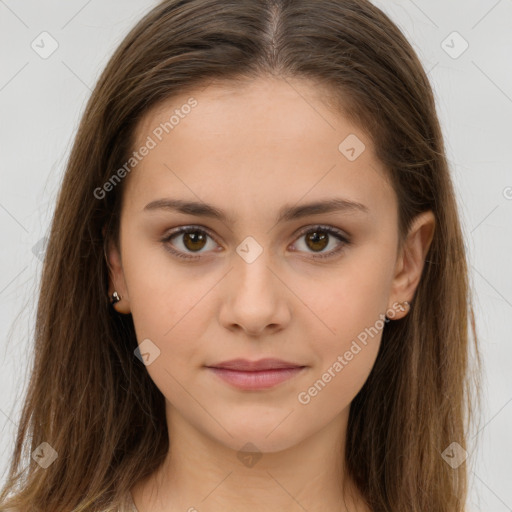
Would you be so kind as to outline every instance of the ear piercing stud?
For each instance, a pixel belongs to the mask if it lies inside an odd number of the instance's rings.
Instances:
[[[113,304],[114,304],[120,301],[121,299],[117,291],[114,291],[110,298],[110,302]]]

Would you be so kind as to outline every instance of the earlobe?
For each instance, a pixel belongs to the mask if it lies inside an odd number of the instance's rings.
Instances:
[[[411,303],[422,274],[427,254],[433,239],[436,223],[433,211],[429,210],[418,215],[414,220],[410,228],[397,262],[396,271],[393,281],[390,297],[390,304],[401,303],[405,301]],[[399,312],[397,317],[406,316]]]
[[[124,275],[119,248],[117,246],[112,240],[109,240],[106,255],[106,261],[109,273],[108,298],[111,305],[118,312],[124,314],[129,314],[131,311],[129,303],[129,298]]]

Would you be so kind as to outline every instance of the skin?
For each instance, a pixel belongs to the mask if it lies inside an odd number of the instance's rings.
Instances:
[[[136,148],[141,146],[154,129],[192,96],[199,102],[126,177],[121,217],[120,250],[112,243],[108,255],[111,274],[109,293],[117,290],[123,299],[114,306],[119,313],[132,314],[138,342],[149,338],[161,353],[145,368],[165,397],[170,446],[168,457],[158,471],[136,484],[131,492],[139,512],[201,511],[222,512],[233,510],[300,512],[334,510],[369,511],[343,468],[345,436],[350,404],[367,379],[376,358],[382,334],[382,328],[361,349],[307,404],[299,403],[298,394],[308,390],[367,327],[376,326],[385,313],[395,322],[409,311],[393,304],[413,300],[436,223],[431,211],[416,217],[402,250],[398,250],[397,198],[365,132],[322,103],[320,88],[307,81],[260,78],[243,86],[219,83],[176,97],[148,113],[138,126]],[[254,360],[270,356],[308,366],[302,373],[270,389],[255,392],[233,388],[204,366],[239,357]],[[317,214],[276,224],[277,212],[284,204],[295,205],[339,196],[366,205],[369,213],[350,211]],[[143,211],[148,202],[167,197],[210,203],[232,215],[234,223],[167,210]],[[299,230],[320,224],[331,226],[350,236],[350,243],[331,258],[315,259],[314,255],[332,253],[342,244],[331,234],[327,246],[315,245]],[[187,244],[183,233],[164,243],[160,240],[174,228],[199,224],[209,235],[201,245]],[[349,161],[337,147],[350,134],[355,134],[367,147],[354,161]],[[253,237],[264,251],[250,264],[235,251],[247,236]],[[253,443],[261,457],[253,464],[244,464],[237,455],[246,443]],[[169,254],[166,245],[191,256],[201,254],[198,259],[187,260]]]

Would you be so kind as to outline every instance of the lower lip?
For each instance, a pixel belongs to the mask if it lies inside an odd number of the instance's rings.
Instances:
[[[285,381],[300,373],[306,367],[296,367],[292,368],[278,369],[256,371],[238,371],[220,368],[208,368],[225,381],[234,386],[241,389],[252,390],[267,389]]]

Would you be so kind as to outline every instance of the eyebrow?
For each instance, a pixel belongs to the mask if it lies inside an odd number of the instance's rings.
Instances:
[[[361,203],[341,198],[332,198],[330,199],[313,202],[297,206],[293,205],[285,205],[278,211],[277,223],[286,222],[312,215],[335,212],[360,213],[369,213],[368,207]],[[226,212],[212,205],[202,202],[190,201],[168,198],[162,198],[149,203],[144,207],[143,211],[152,211],[161,209],[175,211],[200,217],[208,217],[224,222],[234,224],[235,222],[234,218]]]

